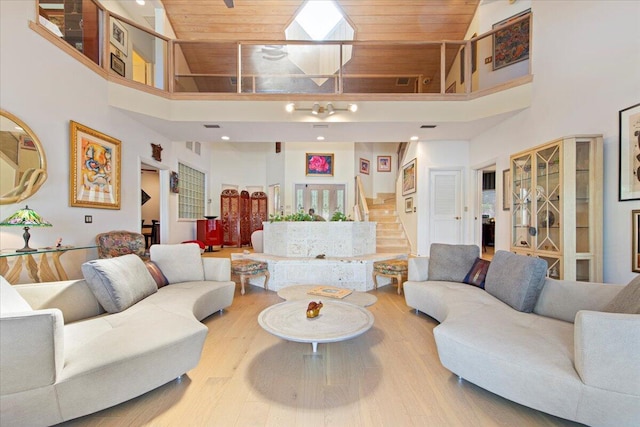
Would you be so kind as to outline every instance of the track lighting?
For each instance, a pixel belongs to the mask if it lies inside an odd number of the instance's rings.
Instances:
[[[289,113],[293,113],[295,111],[307,111],[316,116],[323,115],[331,116],[332,115],[339,111],[343,111],[356,112],[358,108],[357,104],[349,104],[344,108],[339,108],[334,106],[332,102],[328,102],[324,107],[318,102],[314,103],[311,108],[300,108],[296,107],[295,103],[291,102],[285,105],[285,111]]]

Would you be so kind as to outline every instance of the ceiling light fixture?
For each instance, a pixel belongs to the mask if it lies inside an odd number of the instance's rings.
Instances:
[[[136,2],[137,4],[142,6],[145,5],[145,0],[136,0]]]
[[[319,102],[315,102],[311,108],[300,108],[296,107],[295,103],[291,102],[286,104],[285,105],[285,112],[292,113],[296,111],[300,111],[311,112],[311,114],[318,116],[319,115],[325,115],[330,116],[334,114],[339,111],[345,111],[356,112],[358,108],[357,104],[350,104],[345,108],[338,108],[334,106],[332,102],[328,102],[324,107]]]
[[[230,139],[230,137],[225,135],[226,136],[222,136],[221,139],[225,141],[231,140]]]
[[[417,136],[411,136],[410,139],[412,141],[416,141],[420,138]]]
[[[316,139],[319,141],[323,141],[326,139],[322,136],[318,136]]]

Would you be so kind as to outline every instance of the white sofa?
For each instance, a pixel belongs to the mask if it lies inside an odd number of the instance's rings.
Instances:
[[[0,426],[27,426],[50,425],[92,413],[128,400],[160,386],[182,375],[198,364],[208,328],[198,321],[231,305],[236,285],[230,281],[230,259],[201,258],[198,245],[153,245],[150,256],[170,282],[122,311],[112,314],[106,313],[87,280],[76,280],[11,286],[2,278],[0,326]],[[126,281],[147,281],[151,277],[141,260],[133,254],[99,262],[134,262],[136,271],[141,264],[148,277],[139,278],[136,273],[124,272]],[[130,297],[128,288],[111,294],[122,302]]]
[[[543,286],[531,313],[517,311],[485,290],[459,281],[429,280],[429,257],[409,259],[408,281],[403,284],[407,306],[427,314],[441,323],[433,330],[441,364],[454,374],[494,393],[521,404],[556,416],[595,426],[640,426],[640,315],[602,312],[624,286],[543,279]],[[488,287],[495,257],[486,278]],[[461,271],[462,276],[469,268],[468,264]]]

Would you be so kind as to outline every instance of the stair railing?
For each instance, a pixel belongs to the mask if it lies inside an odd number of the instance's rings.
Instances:
[[[369,221],[369,211],[365,193],[363,187],[362,182],[359,176],[355,176],[355,188],[356,190],[354,208],[354,221]]]

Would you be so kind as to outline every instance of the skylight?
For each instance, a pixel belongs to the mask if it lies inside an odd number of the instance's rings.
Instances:
[[[329,0],[309,0],[295,18],[295,20],[313,40],[325,40],[326,37],[334,28],[343,17],[333,1]]]

